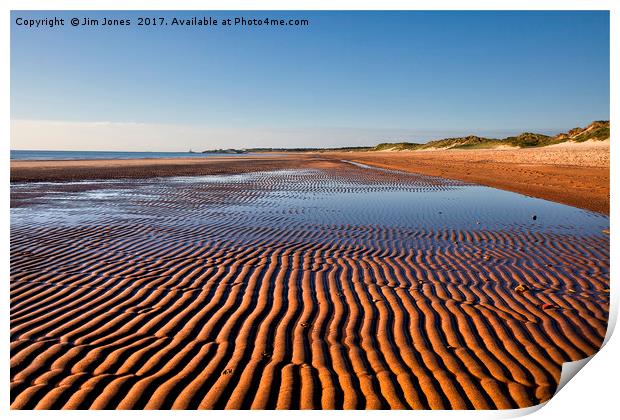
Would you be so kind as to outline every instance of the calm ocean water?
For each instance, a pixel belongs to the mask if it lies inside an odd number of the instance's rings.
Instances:
[[[11,160],[65,160],[88,159],[126,159],[149,158],[206,158],[214,156],[223,156],[220,154],[209,154],[181,152],[125,152],[103,151],[45,151],[23,150],[11,150],[10,155]]]

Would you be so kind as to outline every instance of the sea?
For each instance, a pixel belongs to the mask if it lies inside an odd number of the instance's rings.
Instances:
[[[114,159],[169,158],[207,158],[215,156],[229,156],[235,154],[205,153],[181,152],[133,152],[111,151],[55,151],[33,150],[10,150],[10,160],[83,160]],[[248,153],[243,155],[252,155]]]

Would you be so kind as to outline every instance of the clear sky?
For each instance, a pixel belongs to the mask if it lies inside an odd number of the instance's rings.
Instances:
[[[501,136],[526,131],[553,133],[609,117],[609,12],[148,12],[12,12],[11,58],[12,149],[184,151],[234,147],[367,145],[387,141],[423,141],[447,136],[471,134]],[[138,16],[177,17],[210,16],[220,19],[237,16],[309,19],[306,27],[137,27]],[[131,27],[71,27],[70,18],[130,18]],[[15,24],[17,18],[38,19],[56,16],[66,18],[64,27],[28,28]]]

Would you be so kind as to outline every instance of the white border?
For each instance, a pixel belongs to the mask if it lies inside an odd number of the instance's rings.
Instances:
[[[3,59],[0,74],[4,95],[0,103],[0,124],[4,145],[0,151],[4,164],[1,181],[5,220],[1,227],[4,240],[0,242],[0,255],[9,256],[9,155],[10,123],[10,77],[8,64],[10,55],[10,10],[349,10],[589,10],[610,10],[611,24],[611,98],[612,162],[616,162],[618,152],[614,140],[619,138],[615,123],[618,119],[618,84],[613,76],[620,74],[618,31],[620,2],[607,0],[511,0],[507,1],[471,0],[428,1],[424,0],[385,0],[381,1],[361,0],[354,1],[336,0],[297,0],[293,1],[275,0],[210,0],[111,0],[107,1],[97,0],[1,0],[0,7],[3,13],[0,22],[0,55]],[[571,381],[540,410],[534,412],[531,418],[611,418],[617,410],[616,382],[620,373],[620,343],[615,336],[606,345],[578,375],[576,380]],[[293,413],[272,411],[256,412],[169,412],[165,411],[67,412],[51,412],[43,415],[76,417],[83,416],[96,418],[111,417],[136,418],[144,416],[161,418],[172,415],[185,417],[208,416],[235,418],[262,418],[288,416],[304,417],[328,415],[343,418],[362,416],[377,418],[381,416],[439,418],[499,418],[520,416],[532,409],[498,412],[375,412],[310,412],[298,411]],[[9,411],[8,377],[9,343],[8,322],[2,328],[3,341],[0,347],[0,367],[2,386],[0,413],[17,418],[39,417],[43,412]],[[619,296],[616,277],[618,240],[612,225],[611,248],[612,306],[609,329],[616,321]],[[2,273],[0,308],[4,320],[9,320],[9,258],[2,260]],[[618,169],[611,165],[611,221],[618,219],[617,192]]]
[[[508,0],[504,1],[490,0],[471,0],[467,1],[457,0],[382,0],[298,0],[294,1],[280,0],[132,0],[90,0],[86,2],[78,0],[4,0],[3,3],[7,5],[6,9],[15,10],[609,10],[613,7],[614,1],[608,0],[563,0],[560,5],[557,0]]]

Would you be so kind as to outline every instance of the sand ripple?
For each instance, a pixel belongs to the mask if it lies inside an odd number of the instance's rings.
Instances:
[[[562,362],[583,358],[597,351],[606,332],[609,303],[609,237],[601,231],[610,225],[606,217],[563,206],[437,178],[362,168],[341,164],[329,169],[287,170],[228,175],[82,184],[78,190],[64,184],[14,184],[11,242],[11,400],[13,409],[48,408],[194,409],[203,408],[524,408],[548,399],[556,388]]]

